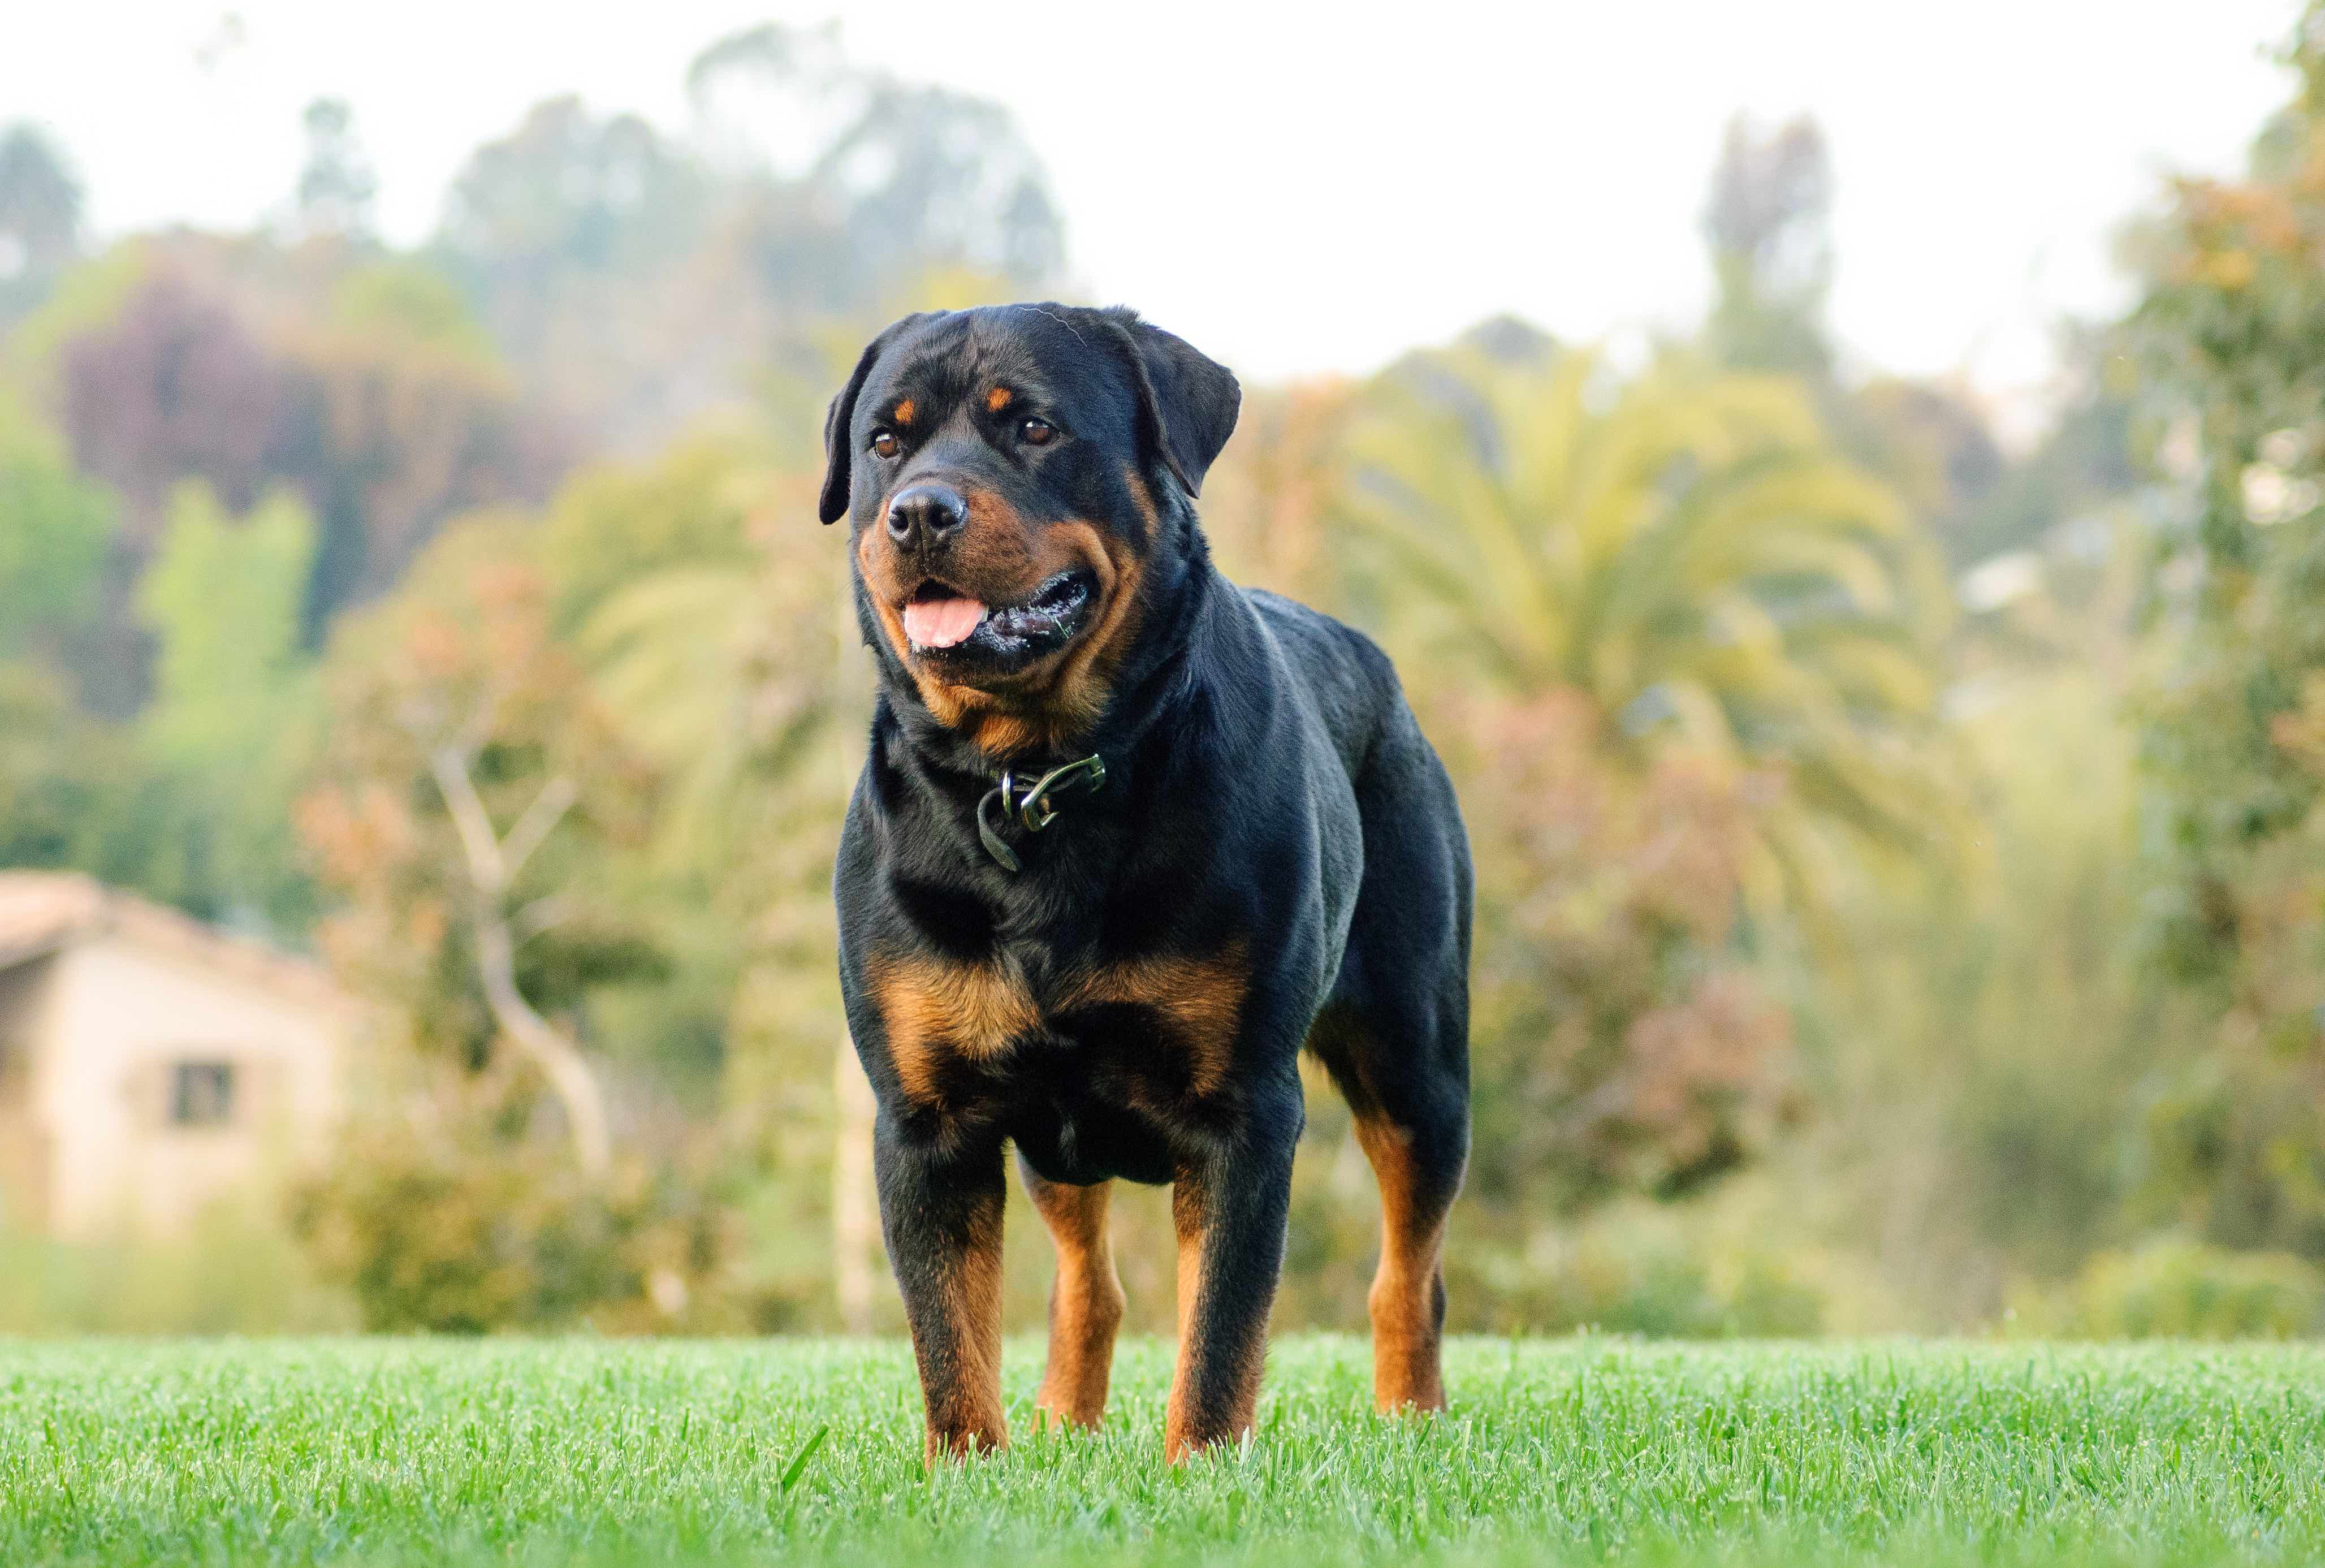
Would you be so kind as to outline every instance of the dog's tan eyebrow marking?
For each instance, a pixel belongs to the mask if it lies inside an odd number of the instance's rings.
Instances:
[[[997,413],[1005,408],[1012,400],[1014,394],[1008,387],[996,385],[988,392],[986,397],[986,405],[989,412]]]
[[[908,396],[896,404],[892,416],[894,423],[907,426],[912,423],[916,413],[915,402]]]

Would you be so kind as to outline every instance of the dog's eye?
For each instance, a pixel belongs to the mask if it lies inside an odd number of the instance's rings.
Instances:
[[[894,458],[900,449],[898,440],[893,432],[884,430],[874,431],[869,444],[871,451],[884,459]]]
[[[1020,424],[1018,432],[1021,439],[1029,444],[1039,446],[1048,444],[1056,435],[1055,428],[1048,422],[1038,418],[1028,418]]]

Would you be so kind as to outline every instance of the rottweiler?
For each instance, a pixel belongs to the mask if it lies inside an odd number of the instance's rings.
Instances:
[[[1067,1424],[1101,1422],[1123,1296],[1107,1231],[1113,1180],[1172,1186],[1180,1334],[1164,1440],[1171,1461],[1251,1430],[1286,1238],[1289,1180],[1305,1116],[1298,1053],[1313,1052],[1348,1101],[1381,1190],[1384,1240],[1368,1299],[1381,1409],[1441,1407],[1442,1239],[1468,1154],[1468,987],[1473,872],[1454,791],[1382,651],[1364,636],[1292,600],[1230,584],[1214,566],[1192,501],[1237,422],[1242,391],[1229,370],[1127,310],[1019,304],[906,316],[873,339],[828,411],[821,521],[850,518],[854,604],[880,678],[866,758],[848,813],[834,871],[848,1024],[876,1098],[875,1165],[884,1231],[922,1380],[930,1460],[1006,1445],[999,1374],[1005,1144],[1058,1251],[1041,1407]]]

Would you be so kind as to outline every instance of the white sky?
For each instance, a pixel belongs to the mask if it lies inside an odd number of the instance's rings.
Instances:
[[[1909,373],[1960,373],[1994,394],[2023,394],[2049,374],[2049,321],[2122,303],[2109,237],[2170,171],[2228,172],[2289,83],[2265,52],[2291,25],[2295,0],[1634,0],[1496,6],[1436,0],[1386,10],[1264,4],[990,5],[890,0],[853,8],[843,34],[850,54],[1007,102],[1054,178],[1074,269],[1096,298],[1131,303],[1253,377],[1370,366],[1498,311],[1514,311],[1564,336],[1591,337],[1691,320],[1709,288],[1695,220],[1722,125],[1738,107],[1768,118],[1810,110],[1828,130],[1837,163],[1835,327],[1856,363]],[[300,159],[299,111],[316,95],[346,97],[380,176],[383,227],[401,242],[427,233],[449,179],[475,144],[509,130],[533,101],[565,90],[681,128],[683,68],[705,42],[758,20],[820,21],[832,6],[745,0],[399,1],[0,0],[0,120],[31,116],[60,136],[83,175],[102,234],[174,220],[244,227],[283,200]],[[200,63],[231,9],[244,42]]]

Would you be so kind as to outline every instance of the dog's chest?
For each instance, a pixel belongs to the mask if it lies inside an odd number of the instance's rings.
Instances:
[[[958,1101],[983,1095],[1070,1088],[1141,1109],[1164,1109],[1172,1102],[1199,1101],[1217,1091],[1232,1062],[1250,980],[1246,947],[1237,941],[1209,953],[1162,952],[1051,962],[1043,952],[998,948],[989,959],[969,960],[927,954],[885,954],[875,959],[868,974],[899,1083],[907,1094],[921,1101]]]

